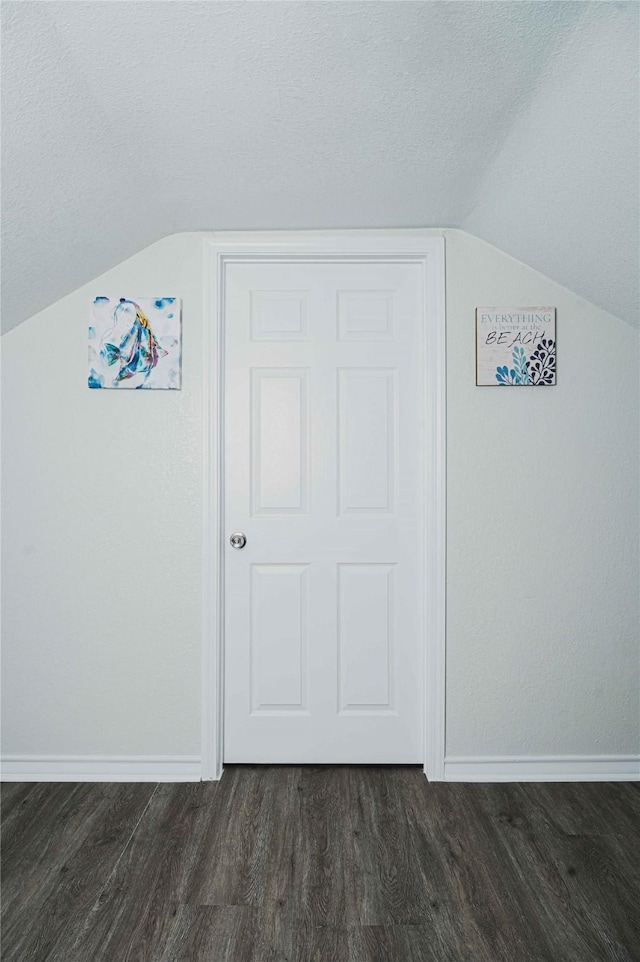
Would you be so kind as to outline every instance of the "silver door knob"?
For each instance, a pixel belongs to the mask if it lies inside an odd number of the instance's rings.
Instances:
[[[234,532],[230,537],[230,544],[233,548],[238,549],[242,549],[246,544],[246,536],[241,532]]]

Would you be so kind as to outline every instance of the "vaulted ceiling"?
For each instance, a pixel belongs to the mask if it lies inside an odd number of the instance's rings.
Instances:
[[[459,227],[470,230],[612,313],[633,322],[638,312],[638,7],[635,3],[565,2],[423,2],[347,0],[336,2],[181,2],[32,1],[3,3],[3,322],[7,329],[154,241],[172,232],[194,230],[367,227]]]

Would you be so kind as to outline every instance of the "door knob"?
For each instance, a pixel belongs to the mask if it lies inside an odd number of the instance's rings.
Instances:
[[[230,537],[230,544],[233,548],[238,549],[242,549],[246,544],[246,536],[241,532],[234,532]]]

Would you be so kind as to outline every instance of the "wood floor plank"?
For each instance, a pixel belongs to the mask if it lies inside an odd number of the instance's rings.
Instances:
[[[511,785],[512,793],[529,821],[535,824],[539,830],[569,835],[592,835],[613,834],[640,837],[640,783],[534,783]]]
[[[304,920],[296,927],[293,958],[299,962],[322,962],[329,959],[339,962],[349,962],[349,943],[347,931],[338,927],[323,925],[314,925],[308,920]]]
[[[602,903],[602,893],[594,900],[586,897],[581,875],[573,864],[580,851],[574,846],[583,842],[593,846],[599,837],[566,836],[551,832],[543,833],[525,828],[516,827],[502,833],[503,862],[511,864],[526,892],[524,903],[542,924],[540,942],[546,945],[553,958],[565,958],[595,962],[631,962],[636,956],[629,954],[632,948],[619,940],[611,908]],[[602,912],[607,921],[602,920]]]
[[[187,891],[188,903],[202,905],[260,905],[277,891],[278,875],[273,863],[274,855],[282,851],[282,841],[287,822],[287,809],[283,807],[283,796],[289,796],[288,785],[293,775],[290,769],[272,766],[235,766],[226,771],[212,804],[209,823],[200,854],[193,864]]]
[[[80,783],[48,783],[37,786],[38,791],[28,794],[19,819],[10,819],[4,828],[2,853],[3,875],[2,912],[4,933],[11,930],[13,904],[19,899],[20,912],[28,911],[37,914],[42,903],[54,886],[62,865],[68,860],[82,843],[94,820],[113,796],[114,786]],[[142,790],[141,805],[145,804],[154,787]]]
[[[34,782],[3,782],[0,786],[0,814],[3,828],[26,801],[28,795],[37,788],[38,783]]]
[[[24,894],[30,874],[36,871],[43,874],[65,850],[69,840],[83,823],[92,806],[92,799],[102,797],[101,788],[84,784],[62,783],[33,784],[33,790],[26,794],[19,811],[15,810],[2,820],[2,862],[4,886],[3,899],[3,913],[10,907],[13,887]]]
[[[354,878],[357,872],[354,862],[353,836],[350,815],[351,802],[349,772],[343,767],[313,766],[301,770],[300,781],[298,823],[295,835],[297,847],[293,854],[301,869],[298,879],[294,881],[291,907],[294,918],[313,926],[343,927],[351,922],[359,921],[356,914]]]
[[[196,783],[192,784],[164,784],[157,787],[134,834],[105,885],[98,895],[72,945],[62,946],[58,951],[67,950],[69,958],[109,962],[114,959],[153,959],[169,934],[173,920],[168,917],[184,888],[188,862],[184,855],[185,847],[189,845],[191,827],[204,806],[216,795],[217,783]]]
[[[365,926],[351,926],[347,933],[349,950],[347,957],[350,962],[387,962],[387,960],[402,957],[399,953],[399,927],[387,926]],[[432,955],[424,955],[425,962],[431,962]]]
[[[426,956],[433,950],[435,957],[447,962],[457,960],[484,959],[491,951],[491,941],[482,931],[474,911],[474,890],[480,883],[473,886],[466,880],[459,866],[461,854],[463,866],[467,860],[463,848],[455,836],[449,837],[438,818],[439,807],[447,785],[431,786],[413,770],[400,771],[406,820],[411,832],[411,843],[419,862],[419,876],[429,908],[403,938],[407,940],[408,934],[413,933],[409,945],[402,950],[411,958],[413,944],[419,945]]]
[[[122,931],[109,939],[108,947],[97,958],[116,959],[120,962],[254,962],[254,908],[250,906],[194,906],[165,902],[157,889],[151,898],[142,905],[133,925],[124,924]],[[78,940],[73,950],[60,947],[50,962],[93,962],[94,943],[90,935]],[[106,914],[122,918],[121,896],[115,893],[103,898],[102,909]]]
[[[429,926],[413,925],[393,925],[389,926],[369,926],[351,927],[347,933],[348,952],[346,956],[347,962],[389,962],[389,960],[402,960],[402,962],[442,962],[449,957],[442,954]]]
[[[640,903],[638,899],[638,860],[640,856],[640,845],[634,840],[626,840],[624,845],[634,847],[635,883],[631,874],[630,863],[625,863],[618,848],[619,839],[615,836],[584,836],[552,837],[536,845],[540,858],[540,875],[544,870],[544,880],[552,889],[556,897],[549,901],[556,911],[561,910],[562,925],[556,923],[553,929],[557,944],[561,942],[560,934],[566,926],[580,926],[582,936],[589,947],[590,955],[585,952],[585,958],[596,960],[617,960],[627,962],[640,958]]]
[[[416,784],[418,795],[414,802],[413,816],[422,830],[432,874],[439,861],[441,871],[435,897],[438,911],[427,930],[422,929],[420,937],[438,938],[438,950],[444,958],[453,949],[453,958],[494,962],[528,958],[534,945],[536,962],[555,962],[556,957],[547,943],[534,906],[529,904],[529,893],[522,885],[518,874],[503,856],[499,831],[480,802],[479,786],[431,784],[423,780]],[[429,818],[421,814],[428,811]]]
[[[418,924],[432,921],[435,892],[423,873],[420,860],[422,855],[417,845],[416,826],[407,818],[409,811],[405,791],[406,779],[411,780],[420,776],[419,769],[390,769],[361,767],[351,769],[352,792],[350,810],[356,869],[354,883],[357,887],[357,893],[354,900],[359,908],[359,922],[364,925]]]
[[[181,909],[181,916],[165,946],[162,954],[153,962],[254,962],[256,908],[252,906],[195,906]]]
[[[49,857],[45,868],[31,874],[20,898],[20,911],[10,913],[3,926],[6,962],[22,962],[25,958],[32,962],[44,962],[52,956],[57,946],[66,937],[71,940],[83,921],[126,846],[153,792],[153,786],[122,784],[101,786],[87,793],[83,804],[75,810],[75,817],[61,826],[59,838],[47,847]],[[24,914],[38,921],[36,925],[24,926]]]
[[[256,959],[280,960],[296,958],[304,953],[301,943],[313,945],[330,936],[328,932],[315,933],[315,928],[343,928],[350,918],[357,919],[357,910],[353,901],[355,887],[351,881],[355,874],[351,841],[349,779],[346,767],[309,766],[288,768],[283,784],[288,788],[280,800],[278,819],[271,825],[269,848],[270,881],[265,889],[256,924]],[[300,932],[309,933],[302,940]]]

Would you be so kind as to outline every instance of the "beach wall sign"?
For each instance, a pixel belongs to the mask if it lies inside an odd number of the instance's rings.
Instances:
[[[476,385],[481,386],[550,386],[556,384],[556,307],[477,307],[476,312]]]

